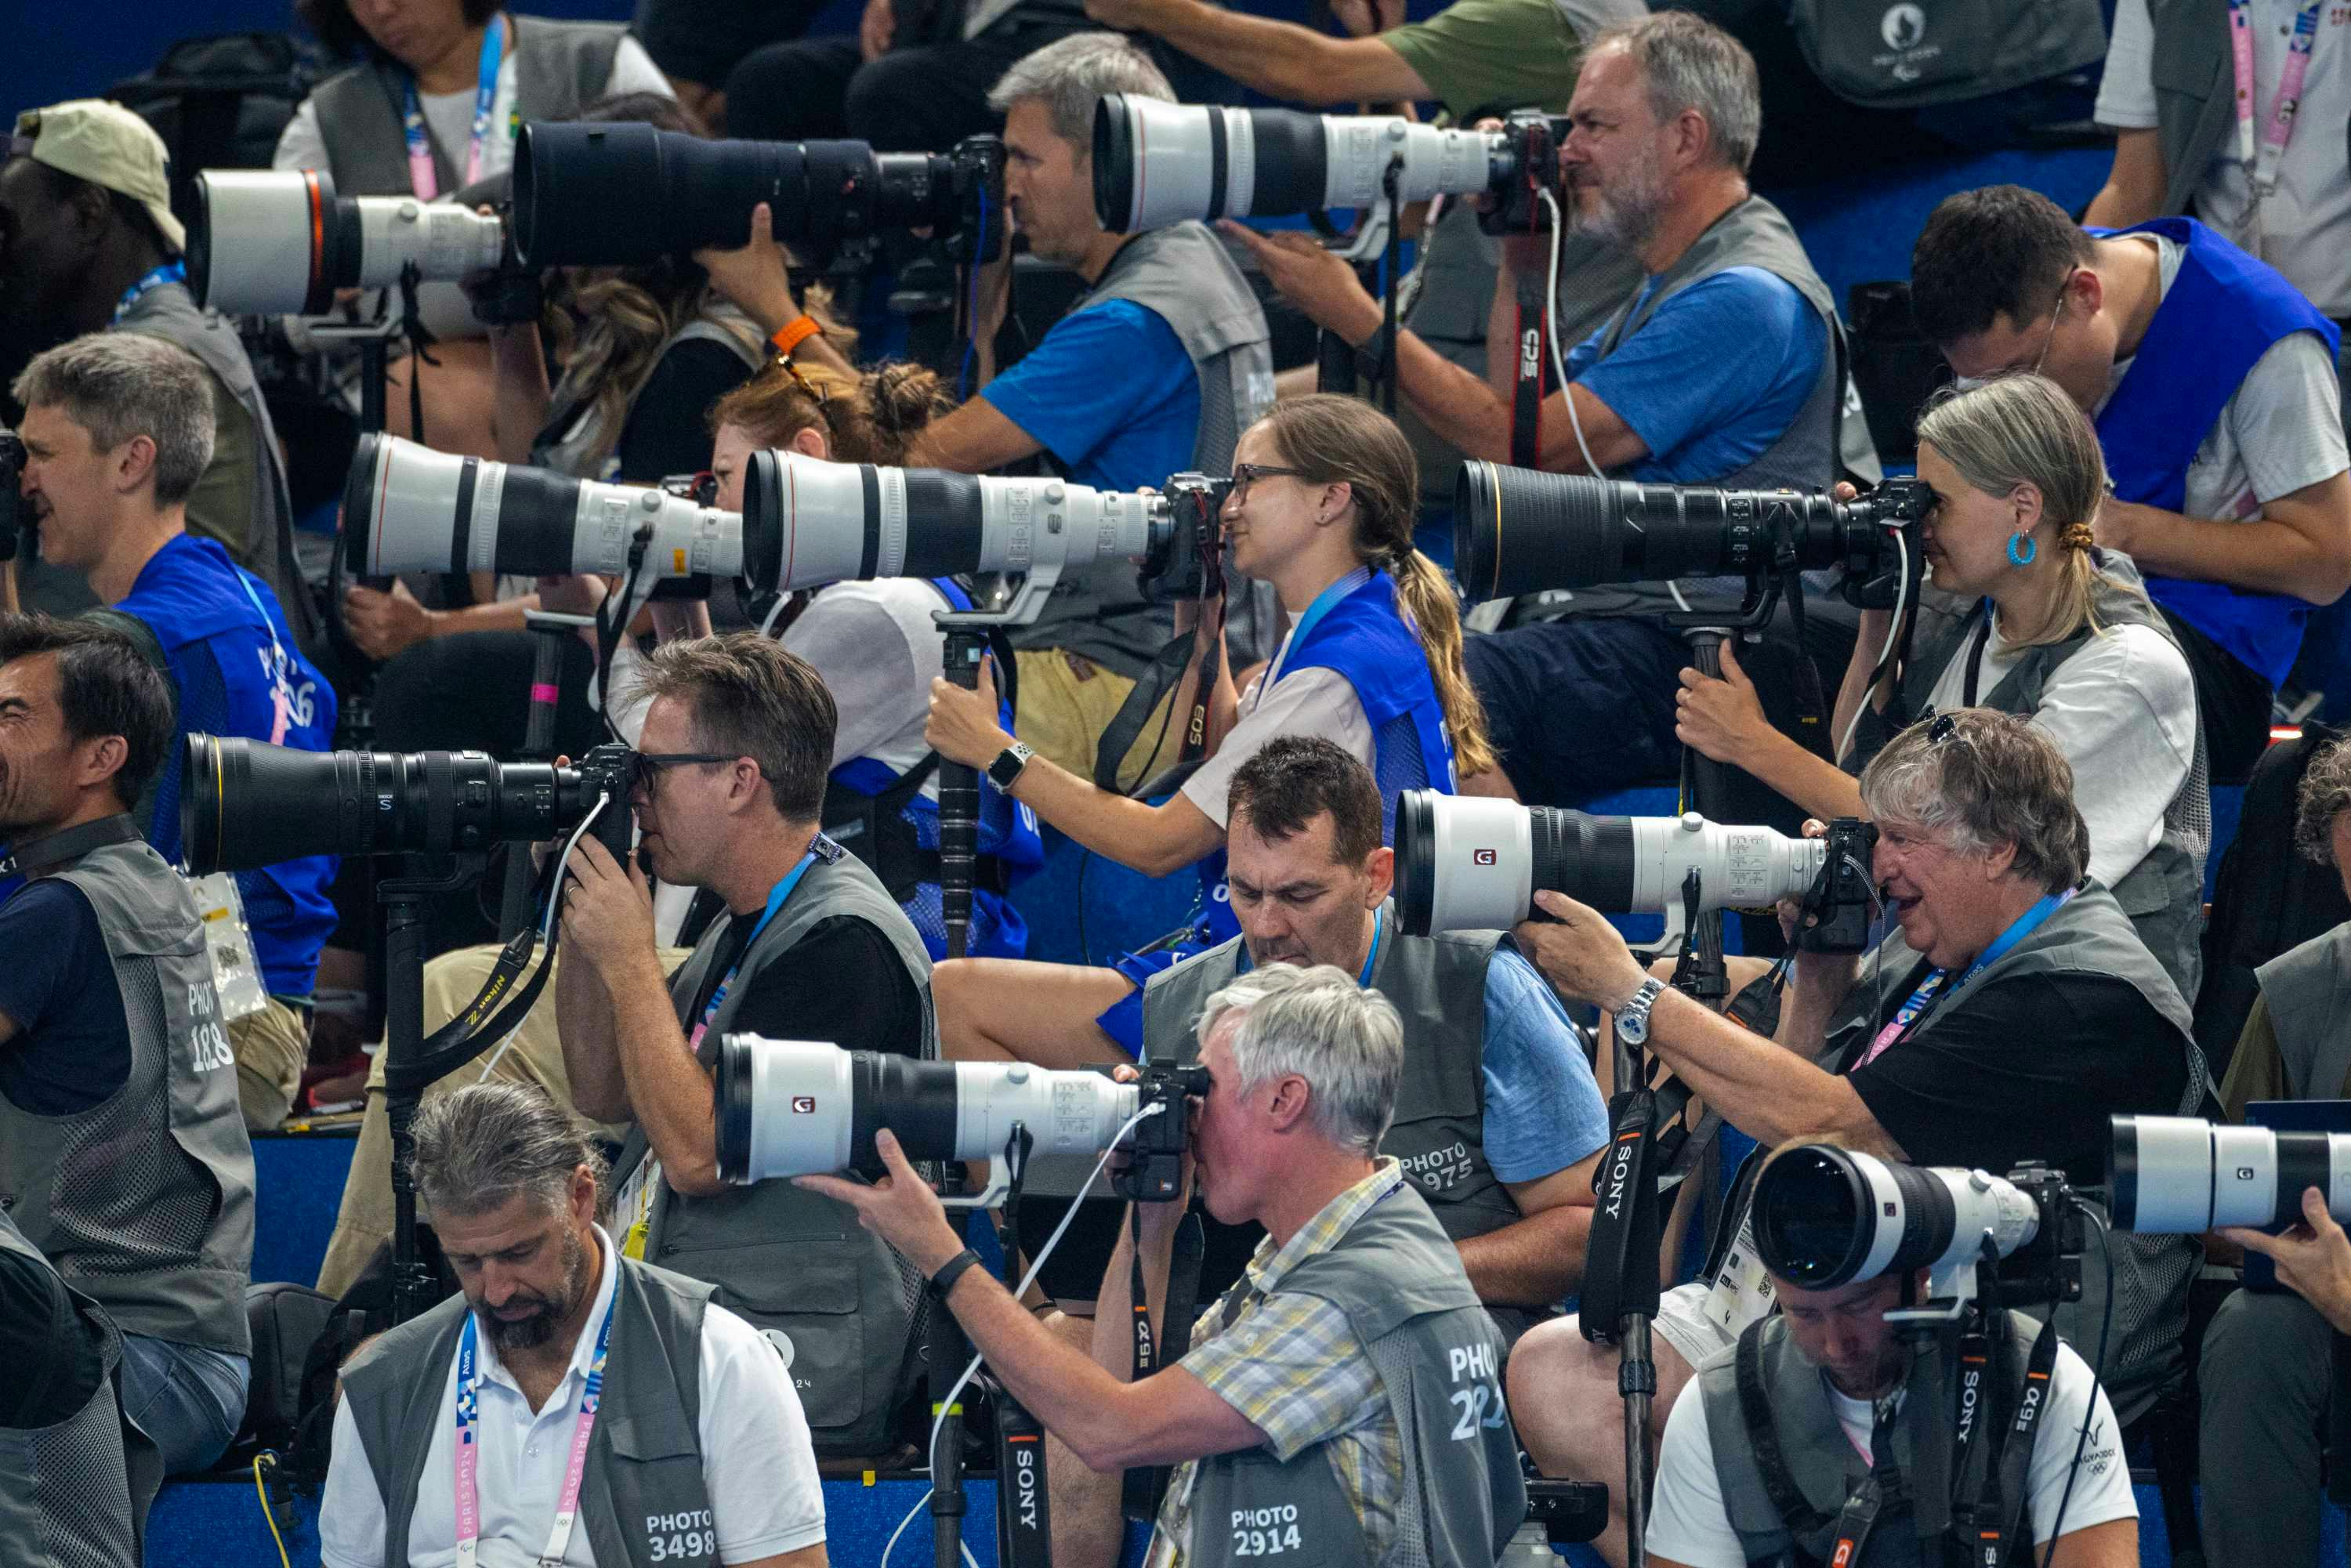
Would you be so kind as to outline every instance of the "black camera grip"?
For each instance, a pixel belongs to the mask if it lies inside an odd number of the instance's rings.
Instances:
[[[979,796],[977,770],[942,757],[938,767],[939,855],[942,909],[949,957],[961,957],[967,952],[972,915],[972,892],[977,865]],[[961,627],[950,629],[946,635],[944,666],[946,679],[967,690],[977,690],[981,664],[987,653],[987,641],[983,631]]]

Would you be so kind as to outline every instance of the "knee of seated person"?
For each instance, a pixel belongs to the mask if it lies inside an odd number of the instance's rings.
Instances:
[[[1617,1353],[1612,1348],[1594,1345],[1582,1337],[1578,1318],[1571,1315],[1531,1327],[1512,1350],[1505,1370],[1507,1401],[1522,1436],[1533,1432],[1555,1459],[1560,1451],[1582,1451],[1584,1428],[1593,1424],[1583,1419],[1593,1398],[1615,1399]]]
[[[2226,1380],[2233,1370],[2258,1363],[2280,1349],[2300,1354],[2304,1330],[2323,1326],[2325,1321],[2303,1297],[2288,1292],[2266,1293],[2239,1288],[2225,1298],[2207,1328],[2199,1354],[2199,1376],[2208,1385]]]

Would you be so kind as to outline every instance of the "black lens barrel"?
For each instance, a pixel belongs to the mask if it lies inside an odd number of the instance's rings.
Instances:
[[[927,1061],[875,1051],[852,1051],[851,1157],[854,1167],[871,1169],[879,1164],[874,1145],[874,1133],[888,1126],[910,1158],[946,1158],[954,1155],[958,1104],[957,1072],[954,1062]]]
[[[1532,889],[1558,891],[1598,909],[1626,909],[1634,906],[1635,852],[1631,819],[1619,816],[1594,816],[1570,809],[1529,807],[1533,859]]]

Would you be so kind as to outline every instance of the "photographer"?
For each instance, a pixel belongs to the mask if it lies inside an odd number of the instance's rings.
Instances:
[[[755,1568],[822,1568],[827,1560],[822,1492],[806,1422],[785,1363],[752,1326],[714,1301],[712,1287],[622,1255],[596,1218],[602,1159],[586,1131],[536,1089],[506,1083],[467,1085],[417,1115],[411,1173],[462,1292],[364,1345],[343,1370],[319,1523],[321,1560],[329,1568],[382,1568],[424,1561],[500,1562],[649,1563],[671,1559]]]
[[[2351,1322],[2351,1272],[2342,1235],[2320,1197],[2302,1202],[2304,1223],[2281,1238],[2231,1228],[2218,1233],[2235,1246],[2277,1258],[2282,1292],[2233,1291],[2224,1299],[2205,1335],[2198,1372],[2201,1394],[2202,1530],[2208,1553],[2215,1563],[2260,1557],[2297,1568],[2318,1560],[2322,1474],[2321,1426],[2332,1396],[2332,1338]],[[2259,990],[2220,1089],[2228,1120],[2242,1124],[2252,1102],[2351,1099],[2351,1015],[2343,998],[2350,925],[2304,943],[2257,969]],[[2351,747],[2338,740],[2315,753],[2304,775],[2297,800],[2295,838],[2302,852],[2351,879]]]
[[[1240,437],[1223,517],[1233,567],[1274,587],[1293,628],[1266,671],[1238,698],[1220,662],[1217,686],[1202,700],[1208,757],[1171,798],[1157,807],[1100,789],[1020,745],[998,724],[992,684],[984,674],[977,693],[937,681],[927,737],[945,758],[986,769],[1011,796],[1087,848],[1154,876],[1197,865],[1202,894],[1186,939],[1150,954],[1130,954],[1107,969],[992,960],[947,964],[939,976],[942,1050],[957,1060],[1021,1060],[1056,1068],[1116,1061],[1142,1048],[1142,984],[1184,956],[1237,935],[1222,883],[1228,788],[1234,773],[1270,739],[1290,734],[1327,737],[1371,768],[1381,783],[1384,819],[1401,789],[1453,789],[1457,765],[1472,773],[1490,765],[1480,710],[1461,668],[1458,623],[1450,584],[1412,544],[1416,464],[1394,423],[1356,399],[1317,395],[1283,401]],[[1197,667],[1176,695],[1179,712],[1191,707]]]
[[[1947,1338],[1931,1354],[1947,1361],[1938,1370],[1903,1343],[1885,1314],[1925,1292],[1926,1270],[1907,1281],[1896,1272],[1816,1291],[1771,1274],[1780,1311],[1747,1325],[1737,1346],[1722,1349],[1697,1368],[1698,1396],[1677,1400],[1664,1432],[1646,1545],[1655,1568],[1740,1568],[1791,1552],[1825,1563],[1854,1521],[1845,1506],[1873,1476],[1886,1493],[1853,1559],[1855,1563],[1931,1562],[1978,1539],[1922,1538],[1914,1527],[1917,1462],[1926,1450],[1925,1424],[1952,1420],[1952,1408],[1930,1406],[1926,1390],[1957,1388],[1956,1341]],[[2087,1364],[2071,1345],[2060,1344],[2029,1437],[2001,1432],[2007,1444],[2029,1443],[2029,1457],[2003,1455],[2001,1482],[2022,1479],[2024,1495],[1998,1500],[2019,1517],[2010,1542],[2027,1561],[2070,1568],[2132,1568],[2137,1562],[2137,1507],[2113,1410]],[[1750,1341],[1772,1448],[1813,1517],[1791,1521],[1766,1479],[1762,1440],[1742,1387]],[[2042,1325],[2022,1313],[2007,1313],[2008,1356],[1995,1360],[1992,1376],[2012,1380],[1988,1396],[1992,1411],[2022,1396],[2029,1356]],[[2090,1447],[2074,1458],[2086,1416]]]
[[[989,103],[1005,117],[1006,188],[1013,223],[1033,256],[1077,269],[1090,289],[1015,366],[998,376],[992,350],[1009,298],[1012,258],[979,278],[974,341],[977,394],[929,425],[909,447],[908,464],[978,474],[1040,455],[1071,482],[1117,491],[1160,486],[1176,472],[1229,473],[1237,438],[1274,399],[1269,329],[1251,287],[1212,233],[1192,222],[1132,236],[1103,231],[1094,213],[1091,144],[1096,102],[1107,92],[1172,101],[1175,93],[1147,54],[1117,36],[1093,31],[1061,39],[1022,58],[994,86]],[[1041,617],[1010,634],[1019,656],[1019,728],[1037,750],[1069,770],[1092,776],[1099,737],[1165,647],[1176,624],[1143,597],[1123,567],[1064,577]],[[798,313],[782,265],[768,253],[765,287],[729,281],[729,294],[771,332],[789,328]],[[1237,630],[1247,633],[1249,658],[1262,657],[1273,638],[1256,614],[1262,606],[1236,582]]]
[[[2213,780],[2241,783],[2267,744],[2273,690],[2294,661],[2310,606],[2331,604],[2351,583],[2351,458],[2346,448],[2336,368],[2339,331],[2279,274],[2189,218],[2166,218],[2123,231],[2084,232],[2048,197],[2011,185],[1954,194],[1935,209],[1914,246],[1912,301],[1919,328],[1966,382],[2026,368],[2051,378],[2095,419],[2114,488],[2096,518],[2099,544],[2126,553],[2144,573],[2193,671]]]
[[[1982,604],[1865,696],[1864,690],[1887,638],[1889,612],[1865,612],[1837,706],[1834,732],[1856,737],[1840,768],[1771,726],[1729,643],[1725,643],[1722,679],[1684,669],[1676,736],[1706,757],[1740,767],[1822,821],[1862,814],[1855,776],[1897,730],[1931,713],[1977,705],[2025,716],[2066,756],[2090,842],[2088,873],[2108,886],[2184,998],[2194,997],[2201,967],[2202,875],[2210,818],[2192,675],[2168,622],[2150,602],[2129,559],[2095,544],[2106,474],[2094,428],[2055,383],[2028,372],[1937,398],[1919,417],[1918,472],[1937,503],[1916,534],[1935,588]]]
[[[203,922],[186,884],[141,836],[129,812],[172,740],[170,687],[122,634],[83,622],[0,616],[0,834],[13,848],[5,869],[28,878],[0,908],[0,1207],[68,1284],[101,1307],[121,1332],[121,1411],[154,1442],[170,1474],[203,1469],[220,1457],[245,1411],[250,1345],[244,1305],[253,1245],[254,1163],[236,1103],[236,1077],[206,958]]]
[[[192,352],[204,364],[215,431],[213,451],[185,504],[189,530],[219,543],[289,609],[300,652],[314,653],[320,633],[315,607],[293,559],[291,507],[283,453],[243,342],[230,323],[198,309],[186,282],[184,227],[172,213],[167,152],[159,135],[136,114],[116,104],[86,99],[21,114],[0,172],[0,360],[10,361],[78,336],[111,329],[161,338]],[[16,561],[27,606],[66,614],[94,602],[79,576],[20,552]]]
[[[1838,474],[1840,413],[1834,303],[1783,215],[1750,190],[1745,174],[1761,129],[1754,61],[1729,33],[1687,12],[1667,12],[1602,33],[1585,55],[1569,111],[1575,126],[1561,149],[1569,187],[1559,197],[1575,227],[1636,254],[1646,278],[1612,319],[1565,356],[1567,385],[1542,405],[1539,467],[1650,482],[1816,490]],[[1675,771],[1671,696],[1688,645],[1658,617],[1683,606],[1737,605],[1740,579],[1576,594],[1564,612],[1535,600],[1513,607],[1523,624],[1470,642],[1467,654],[1510,785],[1527,800],[1567,805]],[[1509,460],[1515,356],[1489,358],[1486,382],[1447,362],[1409,333],[1397,335],[1398,387],[1432,430],[1472,457]],[[1300,236],[1246,236],[1274,286],[1315,320],[1359,347],[1376,340],[1382,313],[1345,265]],[[1488,342],[1516,342],[1519,275],[1550,267],[1548,235],[1506,240],[1502,277],[1493,292]],[[1803,651],[1782,622],[1755,663],[1777,708],[1796,709]],[[1822,651],[1844,657],[1845,632],[1821,625]],[[1822,615],[1850,622],[1826,602]]]
[[[768,639],[747,632],[666,644],[648,657],[634,806],[649,872],[664,883],[712,890],[726,906],[681,969],[665,977],[657,956],[647,883],[587,837],[572,852],[563,906],[563,961],[556,979],[559,1036],[575,1105],[591,1120],[635,1123],[616,1167],[615,1221],[625,1254],[712,1281],[724,1305],[796,1344],[795,1371],[817,1444],[830,1456],[874,1454],[886,1448],[908,1354],[913,1309],[897,1264],[878,1244],[850,1232],[845,1213],[829,1200],[776,1183],[736,1188],[717,1175],[713,1075],[719,1041],[731,1030],[913,1055],[931,1036],[927,956],[914,927],[869,870],[817,831],[837,714],[815,671]]]
[[[12,387],[26,410],[21,432],[28,455],[21,486],[52,560],[84,570],[111,619],[171,680],[177,725],[140,806],[145,835],[169,863],[181,861],[183,737],[201,731],[320,751],[330,747],[338,711],[334,689],[300,653],[270,585],[235,565],[219,543],[186,532],[186,506],[214,446],[211,380],[196,358],[160,338],[115,331],[79,338],[33,359]],[[283,1121],[307,1061],[310,1003],[321,948],[336,923],[327,889],[337,870],[334,856],[307,856],[235,876],[265,997],[256,1009],[228,1019],[247,1125],[266,1129]]]
[[[1147,1562],[1195,1568],[1265,1552],[1266,1534],[1239,1526],[1264,1510],[1280,1546],[1321,1561],[1486,1568],[1508,1543],[1527,1506],[1496,1374],[1502,1348],[1447,1236],[1395,1161],[1374,1154],[1389,1123],[1403,1062],[1395,1009],[1341,969],[1272,964],[1210,996],[1200,1025],[1210,1088],[1196,1108],[1184,1193],[1139,1215],[1148,1311],[1160,1320],[1174,1236],[1196,1176],[1207,1210],[1223,1223],[1260,1222],[1267,1229],[1244,1279],[1199,1316],[1191,1350],[1174,1365],[1134,1377],[1132,1241],[1123,1239],[1102,1278],[1091,1357],[1059,1340],[986,1273],[886,1131],[874,1139],[891,1175],[872,1187],[830,1176],[799,1177],[797,1185],[839,1198],[921,1270],[1011,1394],[1095,1472],[1175,1463]]]
[[[1890,1144],[1906,1161],[2003,1170],[2043,1159],[2082,1186],[2102,1178],[2113,1113],[2193,1114],[2208,1099],[2203,1056],[2193,1045],[2187,1006],[2107,890],[2084,876],[2089,837],[2073,800],[2072,771],[2053,742],[2021,717],[1963,708],[1904,730],[1863,771],[1859,792],[1878,832],[1871,874],[1896,924],[1863,974],[1856,956],[1800,953],[1771,1040],[1653,980],[1600,915],[1550,891],[1536,895],[1546,919],[1520,926],[1517,940],[1568,1000],[1597,1004],[1624,1030],[1646,1027],[1646,1047],[1728,1122],[1765,1144],[1814,1132]],[[2194,1248],[2180,1238],[2117,1236],[2111,1242],[2116,1308],[2111,1335],[2100,1336],[2105,1267],[2085,1262],[2084,1301],[2058,1309],[2057,1322],[2078,1349],[2105,1344],[2097,1370],[2126,1419],[2135,1418],[2177,1375]],[[1531,1332],[1512,1361],[1524,1439],[1544,1471],[1622,1480],[1618,1435],[1572,1415],[1614,1395],[1617,1358],[1562,1322]],[[1732,1272],[1668,1291],[1656,1321],[1659,1421],[1696,1366],[1770,1305],[1769,1287]]]

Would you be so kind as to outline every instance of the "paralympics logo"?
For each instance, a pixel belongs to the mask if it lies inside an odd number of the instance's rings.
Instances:
[[[1888,72],[1896,82],[1910,83],[1922,79],[1924,65],[1942,54],[1941,45],[1927,45],[1928,17],[1923,6],[1907,0],[1887,8],[1881,16],[1880,35],[1887,52],[1873,57],[1871,64]]]

